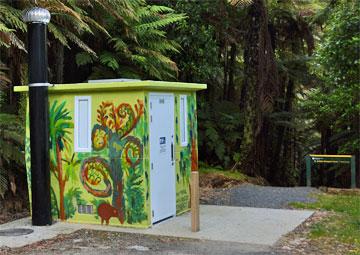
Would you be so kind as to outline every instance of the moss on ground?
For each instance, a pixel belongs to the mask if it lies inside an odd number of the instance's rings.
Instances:
[[[234,172],[220,168],[212,167],[200,167],[199,171],[201,175],[202,174],[214,174],[221,175],[230,179],[245,182],[248,180],[248,176],[239,172]]]

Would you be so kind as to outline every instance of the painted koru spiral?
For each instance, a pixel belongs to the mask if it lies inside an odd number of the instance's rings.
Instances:
[[[131,168],[135,168],[141,161],[143,150],[143,146],[139,138],[133,136],[130,136],[126,137],[127,141],[124,147],[124,149],[123,153],[125,153],[126,162],[128,163]]]
[[[122,103],[117,107],[116,112],[117,119],[116,128],[117,132],[120,136],[121,137],[125,135],[130,132],[131,129],[133,128],[136,117],[131,105],[127,103]]]
[[[108,177],[108,173],[110,169],[109,164],[103,159],[99,157],[92,157],[83,161],[81,168],[80,177],[81,182],[85,189],[91,194],[97,197],[109,197],[112,193],[112,186],[110,181]],[[104,190],[99,190],[92,187],[89,185],[94,185],[94,186],[98,185],[103,181],[106,186]],[[89,172],[90,170],[95,171],[94,173]]]

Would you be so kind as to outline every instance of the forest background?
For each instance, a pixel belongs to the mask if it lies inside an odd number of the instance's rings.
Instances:
[[[209,89],[199,94],[198,105],[199,133],[199,157],[201,167],[237,171],[262,179],[269,185],[292,186],[305,185],[305,155],[310,153],[327,154],[350,154],[356,156],[356,164],[359,168],[360,138],[360,0],[177,0],[40,0],[36,1],[18,0],[0,0],[0,196],[4,196],[16,178],[25,180],[24,152],[25,102],[24,97],[13,92],[13,86],[27,84],[26,24],[20,19],[23,10],[32,6],[40,6],[48,9],[52,16],[48,31],[49,83],[66,83],[85,82],[89,79],[122,78],[146,79],[206,83]],[[350,176],[349,165],[333,165],[316,166],[314,184],[341,187],[350,187]]]

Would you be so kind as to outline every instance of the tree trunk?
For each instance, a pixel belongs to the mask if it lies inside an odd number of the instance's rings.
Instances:
[[[235,43],[233,43],[231,44],[230,55],[229,71],[228,78],[228,85],[227,96],[227,100],[232,101],[235,97],[234,92],[235,94],[235,88],[234,79],[235,73],[234,75],[235,70],[236,60],[237,48]]]
[[[273,184],[282,186],[287,183],[287,172],[290,170],[286,167],[289,165],[286,161],[291,160],[292,156],[288,155],[289,143],[291,139],[289,135],[289,128],[283,126],[279,126],[275,129],[277,130],[276,135],[276,144],[275,149],[272,153],[270,168],[273,170],[269,180]],[[291,78],[287,83],[285,97],[285,104],[279,109],[284,112],[291,113],[292,105],[293,100],[295,96],[294,91],[295,86],[294,82]],[[291,121],[290,117],[287,121]]]
[[[58,175],[59,193],[59,200],[60,208],[59,217],[61,220],[65,220],[66,219],[64,203],[64,196],[65,184],[65,180],[63,179],[62,162],[62,157],[60,147],[58,142],[56,142],[56,150],[57,168]]]
[[[59,42],[55,42],[55,46],[54,48],[55,52],[54,56],[56,56],[55,59],[55,66],[54,64],[55,72],[55,82],[59,84],[63,83],[64,71],[64,46]]]
[[[223,94],[222,99],[225,100],[226,100],[228,88],[228,70],[229,72],[228,65],[228,48],[227,41],[225,41],[224,44],[223,53],[224,51],[223,60]]]
[[[114,206],[118,211],[118,216],[119,220],[123,225],[125,218],[125,203],[123,193],[123,173],[121,157],[122,151],[117,149],[120,144],[120,148],[124,148],[125,141],[121,141],[119,135],[115,133],[111,134],[112,139],[109,143],[109,149],[110,166],[111,170],[110,174],[113,181],[114,187],[112,202],[112,206]]]
[[[66,220],[65,210],[64,203],[64,197],[65,181],[61,179],[60,178],[62,177],[59,177],[59,187],[60,199],[59,197],[60,209],[59,218],[62,220]]]
[[[256,148],[256,139],[260,139],[264,120],[264,113],[272,111],[273,97],[277,92],[278,89],[277,70],[274,57],[274,52],[271,43],[271,38],[268,29],[268,18],[264,0],[254,0],[253,4],[249,8],[247,30],[245,34],[244,59],[245,66],[244,71],[245,78],[242,91],[246,91],[246,95],[241,95],[245,102],[239,105],[243,105],[244,119],[244,125],[242,141],[240,148],[240,160],[242,169],[247,169],[249,174],[257,174],[255,161],[265,166],[265,158],[257,157],[256,152],[262,150],[262,148]]]

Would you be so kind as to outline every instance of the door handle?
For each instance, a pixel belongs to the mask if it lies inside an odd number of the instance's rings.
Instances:
[[[174,146],[172,142],[171,145],[171,161],[174,161]]]

